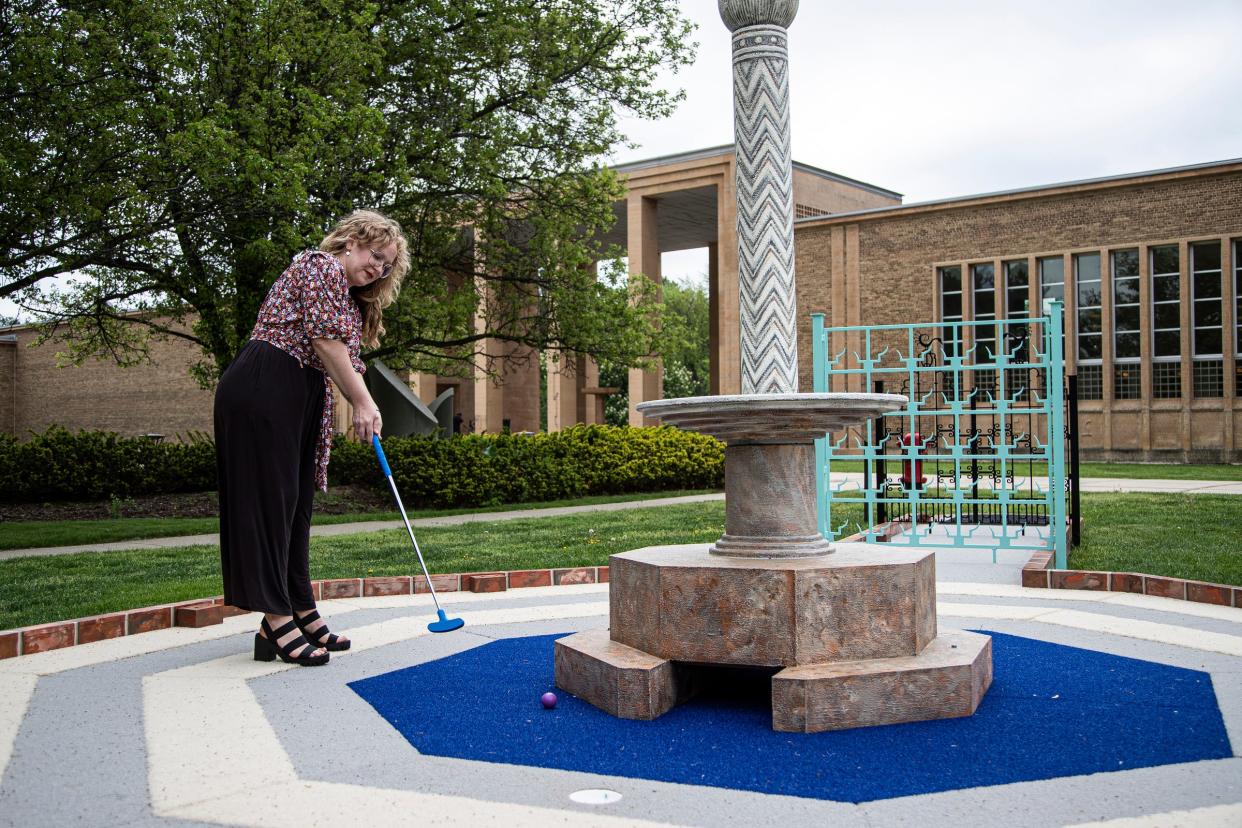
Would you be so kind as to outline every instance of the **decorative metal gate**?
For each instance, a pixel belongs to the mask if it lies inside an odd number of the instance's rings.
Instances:
[[[1052,550],[1057,568],[1066,568],[1067,534],[1066,425],[1061,301],[1047,301],[1044,316],[962,322],[826,328],[822,314],[813,315],[814,391],[833,391],[833,377],[860,377],[837,381],[838,386],[907,395],[907,406],[856,428],[829,435],[817,442],[820,531],[831,540],[855,533],[868,543],[895,541],[910,545],[991,548],[994,561],[1000,549]],[[848,519],[833,520],[833,505],[863,504],[865,520],[850,528]],[[862,464],[862,475],[841,473],[842,461]]]

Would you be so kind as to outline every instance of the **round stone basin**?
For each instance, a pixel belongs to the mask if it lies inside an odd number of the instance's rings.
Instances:
[[[904,395],[873,393],[788,393],[778,394],[724,395],[661,400],[640,403],[635,407],[644,414],[684,429],[710,435],[727,443],[809,443],[829,432],[855,425],[906,405],[908,399]]]
[[[726,533],[710,548],[712,554],[734,557],[765,558],[800,558],[828,554],[833,549],[818,529],[814,440],[829,432],[858,424],[904,406],[908,399],[903,395],[868,393],[790,393],[697,397],[644,402],[636,409],[665,423],[706,434],[725,442]]]

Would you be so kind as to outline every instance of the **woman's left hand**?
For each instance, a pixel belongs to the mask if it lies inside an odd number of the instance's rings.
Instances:
[[[382,419],[379,411],[369,396],[365,400],[361,400],[353,406],[353,428],[355,439],[365,444],[370,444],[373,435],[381,435]]]

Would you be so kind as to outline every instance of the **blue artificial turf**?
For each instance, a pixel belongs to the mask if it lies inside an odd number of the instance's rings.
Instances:
[[[973,717],[813,734],[773,732],[766,674],[721,673],[732,691],[698,698],[650,722],[619,720],[562,691],[555,710],[543,710],[539,696],[553,687],[553,642],[559,635],[500,640],[447,658],[355,682],[349,685],[424,754],[851,802],[1233,756],[1210,679],[1206,673],[993,632],[994,683]]]

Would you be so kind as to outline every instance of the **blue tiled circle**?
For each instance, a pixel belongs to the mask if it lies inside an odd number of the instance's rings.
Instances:
[[[355,682],[349,685],[424,754],[852,802],[1015,782],[1230,757],[1232,751],[1207,673],[992,632],[995,682],[974,717],[815,734],[773,732],[764,679],[753,690],[696,699],[649,723],[617,719],[562,691],[555,710],[542,709],[540,695],[553,688],[553,642],[559,635],[499,640],[451,657]]]

